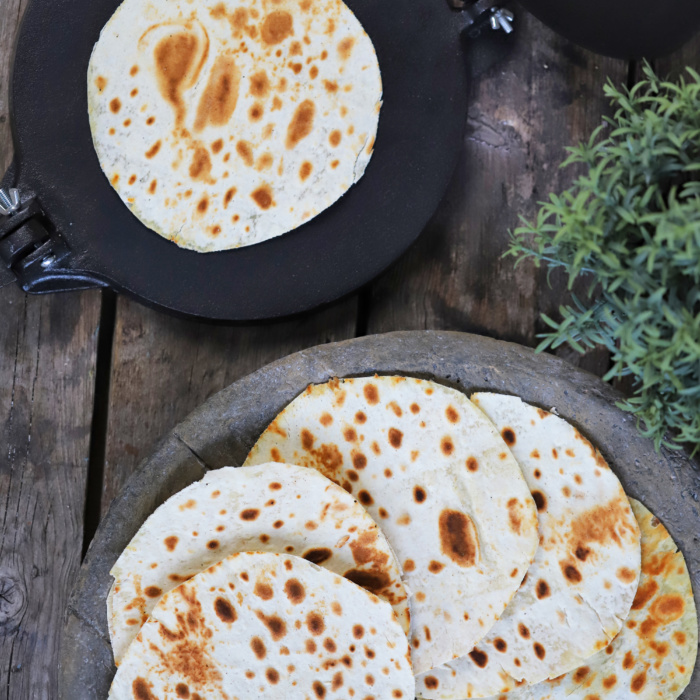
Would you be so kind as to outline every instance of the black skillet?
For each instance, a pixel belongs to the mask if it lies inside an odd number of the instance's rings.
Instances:
[[[242,321],[286,316],[335,300],[373,279],[412,244],[437,206],[453,170],[465,121],[467,78],[462,34],[490,19],[490,0],[469,3],[458,13],[443,0],[408,0],[390,5],[378,0],[347,0],[373,40],[382,70],[384,97],[375,152],[364,177],[339,202],[299,229],[266,242],[233,251],[203,254],[181,249],[144,227],[123,204],[102,173],[92,144],[88,121],[85,76],[92,47],[120,0],[32,0],[26,11],[18,39],[11,85],[11,113],[16,158],[2,185],[18,188],[23,205],[11,216],[0,217],[0,259],[26,291],[38,293],[108,285],[143,302],[177,314],[214,319]],[[528,7],[575,39],[609,53],[618,45],[601,6],[629,7],[632,0],[528,0]],[[692,17],[673,30],[674,44],[697,24],[699,0],[638,0],[626,26],[643,27],[631,42],[619,44],[625,54],[668,48],[667,33],[650,33],[639,13],[654,7],[680,6]],[[562,9],[574,13],[577,23],[561,23]],[[590,8],[582,21],[577,6]]]

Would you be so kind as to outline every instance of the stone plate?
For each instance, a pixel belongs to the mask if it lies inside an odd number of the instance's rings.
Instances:
[[[256,439],[277,413],[311,383],[323,383],[332,378],[395,373],[430,379],[469,392],[483,390],[515,394],[544,409],[554,408],[596,444],[622,482],[627,493],[641,501],[661,519],[683,551],[693,580],[696,605],[700,608],[700,472],[684,453],[665,451],[657,455],[650,440],[640,437],[632,417],[614,406],[620,396],[598,378],[550,355],[538,355],[522,346],[463,333],[421,331],[386,334],[315,347],[286,357],[236,382],[211,398],[164,438],[152,456],[141,464],[112,504],[98,530],[82,566],[66,611],[59,665],[59,697],[68,700],[104,700],[115,671],[109,640],[105,603],[112,581],[109,571],[138,528],[160,503],[187,485],[201,478],[208,469],[242,464]],[[700,698],[700,664],[682,698],[688,700]]]

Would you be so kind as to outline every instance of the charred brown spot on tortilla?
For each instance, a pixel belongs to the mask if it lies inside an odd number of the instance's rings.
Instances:
[[[521,503],[515,498],[511,498],[507,503],[509,518],[509,526],[512,531],[517,534],[521,534],[522,518],[521,511],[522,507]]]
[[[496,650],[504,654],[507,650],[507,643],[502,638],[498,638],[494,640],[494,646]]]
[[[195,148],[191,163],[189,167],[189,174],[192,179],[196,181],[210,181],[212,165],[208,150],[201,145],[197,145]]]
[[[98,76],[95,81],[95,84],[97,88],[100,93],[103,92],[107,84],[107,79],[102,76]]]
[[[129,186],[130,185],[133,185],[136,181],[137,178],[136,175],[131,175],[128,181]]]
[[[341,41],[338,45],[338,53],[341,60],[346,60],[349,58],[355,43],[355,39],[351,37],[347,37]]]
[[[582,581],[582,576],[578,569],[574,565],[567,562],[561,562],[560,565],[563,573],[565,577],[570,583],[577,584]]]
[[[123,122],[123,126],[126,127],[130,126],[131,124],[131,119],[127,119]]]
[[[258,172],[268,169],[272,166],[274,158],[271,153],[267,152],[258,158],[256,162],[255,167]]]
[[[434,676],[430,675],[425,677],[424,682],[426,688],[433,690],[438,688],[439,684],[439,680]]]
[[[313,639],[307,639],[305,642],[305,648],[306,652],[312,654],[316,652],[317,648],[317,646]]]
[[[343,428],[343,433],[344,439],[348,442],[353,442],[357,440],[357,434],[354,428],[350,427]]]
[[[539,600],[550,596],[551,592],[550,593],[550,588],[546,581],[541,579],[537,582],[536,589],[536,594]]]
[[[339,89],[337,82],[335,81],[323,80],[323,84],[326,91],[331,94],[337,93]]]
[[[367,464],[367,459],[365,455],[361,452],[353,451],[352,455],[352,459],[353,465],[356,469],[360,469],[360,470],[365,468]]]
[[[253,521],[258,517],[260,513],[259,509],[249,508],[251,509],[246,509],[241,512],[240,517],[242,520],[249,521]]]
[[[523,623],[519,623],[518,627],[518,631],[521,637],[525,639],[529,639],[530,637],[530,631],[528,627],[524,624]]]
[[[358,411],[355,415],[355,421],[359,424],[363,424],[367,421],[367,417],[365,413],[361,411]]]
[[[287,130],[286,142],[285,143],[287,149],[292,149],[303,139],[311,133],[313,125],[316,108],[312,101],[307,99],[300,103],[296,109]]]
[[[234,186],[226,191],[223,201],[224,208],[227,208],[232,199],[238,190]]]
[[[118,98],[114,98],[109,102],[110,110],[115,114],[119,112],[121,108],[121,102]]]
[[[636,577],[636,573],[630,569],[626,567],[620,567],[616,572],[616,577],[624,583],[631,583],[635,581]]]
[[[333,653],[336,651],[337,647],[334,641],[330,638],[326,638],[323,643],[323,646],[328,652]]]
[[[315,439],[314,435],[310,431],[306,429],[302,429],[300,436],[302,448],[307,451],[312,450]]]
[[[614,686],[617,682],[617,678],[615,674],[613,674],[603,679],[602,683],[604,688],[608,689],[608,690]]]
[[[674,640],[677,645],[681,646],[685,644],[687,639],[685,633],[681,631],[676,631],[673,635]]]
[[[177,536],[169,536],[164,539],[164,543],[168,551],[173,551],[177,545],[179,540]]]
[[[295,605],[303,602],[306,596],[306,592],[304,586],[298,579],[293,578],[286,581],[284,588],[285,593],[291,603]]]
[[[272,206],[273,202],[272,193],[270,187],[267,185],[262,185],[251,193],[251,197],[261,209],[266,210]]]
[[[306,617],[306,626],[309,632],[315,636],[322,634],[325,629],[325,623],[322,615],[316,612],[309,612]]]
[[[444,509],[439,516],[439,526],[441,549],[442,553],[449,557],[452,561],[463,567],[473,566],[476,562],[478,554],[478,542],[476,530],[469,516],[458,510]]]
[[[351,569],[343,575],[346,579],[375,594],[380,592],[390,584],[391,580],[388,574],[382,571],[370,571],[358,569]]]
[[[217,155],[223,148],[223,139],[220,138],[213,142],[211,145],[212,152]]]
[[[195,132],[199,132],[209,125],[216,126],[223,126],[227,124],[232,116],[238,101],[241,73],[232,57],[222,54],[217,57],[211,71],[198,105],[194,126]]]
[[[261,70],[252,75],[250,79],[249,90],[249,94],[256,97],[265,98],[269,95],[271,88],[269,79],[265,71]]]
[[[236,145],[236,151],[243,161],[248,167],[252,167],[254,162],[254,158],[251,144],[247,141],[243,140],[239,140]]]
[[[112,177],[111,181],[112,185],[116,186],[120,178],[118,174],[116,174]]]
[[[364,396],[367,402],[371,405],[376,405],[379,401],[379,393],[376,385],[370,383],[364,386],[363,391]]]
[[[331,132],[329,136],[329,142],[332,147],[336,147],[340,144],[342,137],[341,132],[336,129]]]
[[[186,699],[190,698],[190,693],[189,688],[186,684],[182,683],[178,683],[176,686],[175,691],[178,698]]]
[[[431,573],[436,574],[440,572],[444,569],[444,564],[441,563],[435,560],[431,560],[428,566],[428,569]]]
[[[304,553],[303,558],[315,564],[320,564],[326,561],[332,557],[333,553],[329,548],[313,548]]]
[[[620,497],[607,504],[593,507],[578,516],[572,523],[570,533],[570,539],[577,552],[579,547],[586,548],[588,544],[593,542],[603,545],[615,543],[620,548],[624,547],[623,539],[626,534],[635,536],[635,529],[628,509]]]
[[[591,551],[589,548],[579,545],[576,549],[575,554],[576,558],[581,561],[585,561],[589,555]]]
[[[554,459],[557,459],[558,457],[558,450],[557,452],[556,448],[552,448],[552,455]]]
[[[292,17],[288,12],[282,11],[274,11],[267,15],[261,30],[261,36],[264,43],[268,45],[275,45],[280,43],[293,34],[293,21]]]
[[[403,433],[399,430],[395,428],[390,428],[388,432],[388,440],[391,445],[396,449],[401,447],[403,437]]]
[[[148,597],[154,598],[159,597],[163,593],[162,589],[156,586],[149,586],[144,589],[144,594]]]
[[[582,666],[575,671],[573,675],[573,679],[576,684],[581,684],[590,673],[590,668],[586,666]]]
[[[426,499],[427,495],[425,489],[420,486],[416,486],[413,490],[413,495],[415,503],[423,503]]]
[[[353,636],[357,639],[361,639],[364,635],[364,629],[362,625],[358,624],[357,624],[352,627]]]
[[[480,668],[484,668],[488,663],[488,655],[484,652],[476,648],[468,654],[468,655],[476,665]]]
[[[358,499],[363,506],[371,506],[374,502],[370,493],[366,490],[362,490],[358,492]]]
[[[217,617],[226,623],[233,623],[237,618],[236,612],[230,602],[224,598],[220,597],[217,597],[214,603],[214,607]]]
[[[259,103],[254,103],[249,109],[248,114],[250,121],[256,122],[261,120],[264,113],[263,106]]]
[[[256,615],[267,628],[271,635],[274,641],[278,641],[285,636],[287,632],[286,623],[278,615],[266,615],[261,611],[256,611]]]
[[[516,438],[515,433],[512,428],[507,427],[502,430],[501,434],[504,440],[509,446],[513,446],[516,442]]]
[[[654,601],[650,608],[650,614],[655,620],[662,624],[667,624],[680,618],[683,614],[685,610],[685,604],[683,599],[680,595],[674,594],[666,594]]]
[[[533,645],[534,652],[538,659],[542,660],[545,658],[546,654],[545,650],[542,644],[535,642]]]
[[[326,689],[324,685],[319,681],[313,681],[312,688],[317,698],[324,698],[326,693]]]
[[[254,594],[264,600],[270,600],[274,595],[272,587],[268,584],[257,580],[254,589]]]
[[[202,62],[195,66],[198,51],[204,53],[199,47],[199,41],[197,37],[188,33],[176,33],[162,39],[157,45],[154,52],[157,79],[160,92],[175,110],[176,127],[182,126],[185,116],[185,106],[181,94],[184,88],[194,82],[201,68]]]
[[[355,482],[359,480],[359,476],[357,472],[353,470],[349,469],[346,473],[351,482]]]
[[[135,700],[159,700],[150,690],[153,686],[153,683],[148,683],[145,679],[138,677],[132,682],[132,689]]]
[[[149,126],[154,124],[156,120],[155,121],[155,117],[151,116],[146,120],[146,124],[149,125]]]
[[[449,456],[453,453],[454,449],[454,445],[451,438],[446,436],[441,439],[440,448],[442,452],[445,456]]]
[[[630,688],[633,693],[638,694],[642,691],[647,680],[646,675],[646,669],[636,674],[632,679],[630,684]]]
[[[538,511],[541,512],[545,511],[547,507],[547,500],[545,495],[541,492],[536,490],[537,491],[532,491],[532,496],[535,502]]]
[[[152,159],[159,151],[161,147],[161,141],[159,140],[155,143],[154,143],[148,151],[146,151],[145,155],[148,159]]]

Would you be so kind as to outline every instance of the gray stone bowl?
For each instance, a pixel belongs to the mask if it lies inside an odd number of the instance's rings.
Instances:
[[[332,378],[395,373],[435,380],[467,392],[483,390],[514,394],[545,409],[553,407],[597,445],[621,481],[627,493],[641,501],[661,519],[683,551],[693,580],[696,604],[700,610],[700,472],[684,453],[664,451],[657,455],[650,440],[640,437],[633,418],[614,405],[621,397],[598,378],[555,357],[537,354],[521,346],[463,333],[421,331],[386,334],[315,347],[279,360],[236,382],[207,401],[167,435],[150,458],[143,462],[111,505],[94,538],[74,586],[65,617],[59,665],[59,697],[65,700],[105,700],[115,671],[107,627],[106,598],[112,582],[109,571],[138,528],[161,502],[204,475],[208,469],[241,465],[257,439],[276,414],[311,383],[323,383]],[[700,665],[682,699],[700,699]]]

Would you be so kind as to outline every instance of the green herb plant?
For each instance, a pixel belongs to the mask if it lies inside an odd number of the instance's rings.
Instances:
[[[540,351],[567,343],[580,353],[602,344],[611,354],[611,367],[605,378],[632,376],[635,393],[619,405],[636,416],[640,432],[653,439],[656,447],[680,448],[685,444],[695,454],[700,448],[700,75],[691,69],[677,82],[660,81],[648,64],[644,66],[644,79],[632,88],[617,89],[609,80],[604,91],[616,112],[594,131],[588,143],[571,149],[562,167],[574,166],[582,169],[571,188],[541,204],[534,223],[521,217],[522,226],[513,233],[507,254],[522,260],[530,258],[553,269],[562,268],[568,275],[569,290],[584,283],[585,292],[560,308],[561,321],[542,314],[542,318],[551,330],[541,335]]]

